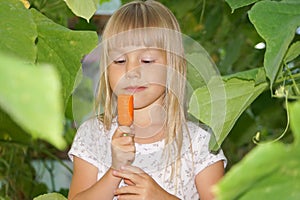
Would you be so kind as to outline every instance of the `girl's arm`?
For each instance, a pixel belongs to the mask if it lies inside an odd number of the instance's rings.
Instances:
[[[224,165],[223,161],[219,161],[209,166],[196,175],[195,181],[197,189],[198,192],[201,200],[210,200],[214,199],[214,195],[212,191],[212,187],[223,177],[224,173]]]
[[[178,200],[180,199],[175,196],[170,194],[166,191],[159,185],[155,182],[156,181],[141,169],[137,167],[127,165],[129,166],[124,166],[119,170],[113,170],[113,174],[117,177],[121,177],[125,179],[126,180],[130,180],[130,183],[126,186],[119,188],[115,190],[115,195],[118,196],[118,199],[123,200],[136,200],[145,199],[150,200],[154,199],[154,200],[158,199],[163,200]]]
[[[110,168],[98,182],[97,179],[98,169],[91,164],[75,156],[74,157],[74,164],[73,175],[68,198],[70,200],[87,199],[91,200],[95,199],[99,200],[100,199],[107,199],[111,200],[114,196],[114,191],[118,186],[121,180],[121,178],[116,177],[112,175],[112,169]]]
[[[116,169],[120,169],[120,167],[131,163],[134,159],[135,153],[135,149],[133,137],[129,136],[125,137],[122,135],[125,133],[131,133],[131,128],[123,126],[118,128],[115,132],[112,138],[111,146],[112,154],[112,166],[103,176],[98,182],[97,180],[98,168],[80,158],[74,156],[74,163],[73,176],[70,188],[69,196],[69,200],[87,199],[91,200],[95,199],[98,200],[113,199],[114,195],[114,191],[119,185],[121,178],[113,176],[112,172],[112,168]]]

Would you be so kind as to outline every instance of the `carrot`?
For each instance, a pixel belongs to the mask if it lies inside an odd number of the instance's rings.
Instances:
[[[122,94],[118,96],[118,121],[119,125],[124,126],[130,126],[133,122],[133,97],[132,95],[128,95]]]

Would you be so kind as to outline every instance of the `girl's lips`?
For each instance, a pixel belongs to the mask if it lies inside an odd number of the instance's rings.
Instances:
[[[126,87],[125,90],[130,93],[133,93],[140,92],[146,89],[148,87],[142,86],[129,86],[131,87]]]

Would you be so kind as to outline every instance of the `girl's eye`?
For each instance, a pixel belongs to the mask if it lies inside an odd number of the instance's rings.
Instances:
[[[143,59],[145,60],[141,60],[141,62],[147,64],[154,63],[156,61],[152,59]]]
[[[123,64],[127,61],[124,59],[120,59],[112,61],[115,63],[113,64]]]

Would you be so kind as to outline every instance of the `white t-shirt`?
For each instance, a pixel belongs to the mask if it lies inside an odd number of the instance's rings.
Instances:
[[[171,180],[172,167],[171,165],[177,156],[176,149],[173,145],[169,145],[170,153],[167,155],[171,155],[168,160],[164,157],[163,150],[165,148],[165,144],[164,140],[149,144],[135,144],[136,149],[135,161],[131,164],[140,168],[148,174],[163,188],[168,192],[183,200],[198,200],[199,198],[195,184],[195,176],[205,168],[210,165],[220,160],[224,160],[224,167],[226,164],[226,159],[221,149],[216,155],[209,152],[208,145],[210,137],[210,133],[201,128],[197,125],[191,122],[187,122],[187,126],[189,130],[189,135],[184,133],[180,159],[181,167],[180,175]],[[72,161],[74,155],[90,163],[98,168],[98,181],[107,171],[111,165],[111,138],[117,127],[116,119],[114,120],[110,131],[104,131],[104,128],[102,124],[96,117],[83,123],[79,128],[74,139],[72,146],[69,152],[69,155]],[[122,180],[119,187],[121,187],[125,185]]]

